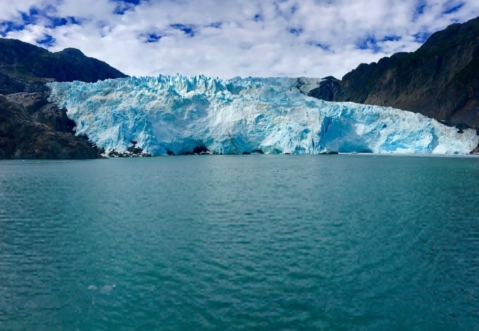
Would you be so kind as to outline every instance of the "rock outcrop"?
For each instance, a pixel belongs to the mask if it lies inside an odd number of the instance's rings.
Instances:
[[[99,150],[85,138],[76,136],[70,133],[59,132],[44,124],[34,121],[32,117],[25,108],[8,101],[5,97],[0,96],[0,159],[89,159],[98,158],[100,154]]]

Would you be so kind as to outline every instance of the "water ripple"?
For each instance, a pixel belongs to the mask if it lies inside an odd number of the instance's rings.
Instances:
[[[237,157],[221,156],[73,162],[0,162],[0,325],[1,330],[381,330],[474,330],[479,324],[479,197],[479,164],[476,159],[348,156],[316,157],[257,156]]]

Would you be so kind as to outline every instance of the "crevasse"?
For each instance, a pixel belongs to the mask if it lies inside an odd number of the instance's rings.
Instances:
[[[179,76],[135,77],[89,83],[76,82],[68,83],[48,83],[51,90],[50,101],[68,109],[67,115],[77,124],[76,135],[87,135],[90,140],[107,151],[124,152],[134,140],[140,148],[153,155],[184,154],[192,151],[197,147],[204,147],[213,153],[224,154],[238,154],[260,151],[267,154],[287,153],[296,154],[316,154],[325,152],[424,153],[450,154],[455,153],[468,153],[478,145],[479,138],[473,129],[462,132],[419,114],[390,108],[349,103],[326,102],[306,96],[308,91],[317,86],[319,80],[300,78],[236,78],[225,80],[202,76],[188,77]]]

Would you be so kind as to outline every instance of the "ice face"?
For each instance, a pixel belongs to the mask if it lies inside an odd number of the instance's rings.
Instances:
[[[267,154],[283,153],[300,154],[316,154],[329,151],[344,153],[357,152],[392,153],[436,153],[441,154],[468,153],[478,145],[479,138],[474,130],[465,130],[460,134],[456,128],[449,127],[422,115],[391,108],[348,103],[327,102],[306,96],[307,92],[318,85],[319,80],[286,78],[236,78],[225,80],[201,76],[187,77],[179,76],[169,76],[130,78],[102,81],[95,83],[50,83],[51,92],[50,101],[68,109],[67,115],[77,123],[76,135],[85,135],[102,149],[123,152],[135,141],[140,148],[153,155],[182,154],[191,152],[197,147],[203,147],[214,153],[223,154],[238,154],[260,151]]]

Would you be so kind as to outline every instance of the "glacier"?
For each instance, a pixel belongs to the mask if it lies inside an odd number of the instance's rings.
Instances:
[[[190,154],[197,148],[216,154],[246,154],[254,152],[269,154],[318,154],[327,152],[350,153],[408,153],[463,154],[471,152],[479,143],[479,138],[474,129],[461,131],[419,114],[391,108],[351,103],[328,102],[307,96],[308,92],[319,84],[319,79],[295,78],[241,78],[223,79],[200,76],[161,76],[155,77],[134,77],[100,81],[96,83],[72,82],[56,82],[48,83],[51,92],[49,101],[67,109],[67,115],[77,124],[76,134],[86,136],[99,147],[109,151],[125,152],[133,141],[145,152],[154,156]]]

